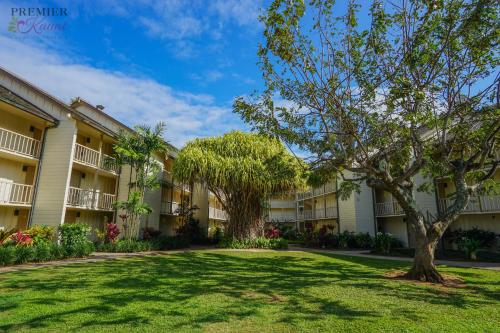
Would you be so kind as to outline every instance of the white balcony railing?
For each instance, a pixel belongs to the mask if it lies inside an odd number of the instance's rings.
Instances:
[[[101,163],[100,168],[104,170],[112,172],[116,174],[120,173],[119,172],[119,167],[117,163],[116,159],[108,155],[104,154],[102,154]]]
[[[294,212],[272,212],[272,210],[269,214],[268,219],[267,217],[268,222],[288,222],[295,221],[296,219],[296,213]]]
[[[162,202],[161,205],[160,213],[162,214],[171,215],[179,215],[179,209],[180,205],[176,202]]]
[[[84,146],[79,144],[75,144],[74,160],[80,163],[95,167],[98,167],[99,157],[99,152],[90,148]]]
[[[29,185],[14,183],[10,181],[0,180],[0,204],[25,205],[30,205],[32,201],[33,191],[33,186]]]
[[[209,218],[213,219],[222,220],[227,220],[229,219],[227,214],[224,210],[213,207],[209,207]]]
[[[335,206],[332,206],[328,207],[317,208],[314,210],[307,210],[299,211],[297,218],[299,220],[309,220],[322,219],[337,218],[338,216],[337,207]]]
[[[310,188],[306,191],[297,193],[297,196],[298,200],[304,200],[310,198],[327,194],[336,192],[336,181],[332,181],[322,186],[315,188]]]
[[[109,211],[113,210],[116,196],[112,194],[103,193],[90,189],[83,189],[71,187],[69,189],[67,200],[67,205],[73,207],[96,210],[105,210]]]
[[[40,145],[40,141],[24,135],[2,128],[0,128],[0,149],[26,156],[37,158],[39,157]]]
[[[388,216],[399,215],[403,215],[404,213],[400,205],[395,201],[390,201],[386,202],[376,203],[376,215],[379,216]]]
[[[117,164],[116,159],[108,155],[104,154],[100,154],[99,151],[90,148],[76,143],[75,146],[74,156],[73,158],[76,162],[96,168],[99,168],[117,174],[119,173],[119,167]]]
[[[500,211],[500,194],[495,196],[474,196],[470,198],[469,202],[464,211],[466,213],[470,212],[474,213],[483,212],[489,212]],[[440,199],[439,201],[440,205],[440,209],[443,211],[449,207],[454,203],[454,199],[450,198]]]

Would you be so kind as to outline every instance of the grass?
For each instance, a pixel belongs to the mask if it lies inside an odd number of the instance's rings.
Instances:
[[[247,332],[341,331],[352,332],[498,332],[500,327],[500,272],[473,269],[441,268],[442,272],[458,275],[464,279],[468,287],[464,289],[439,288],[382,278],[382,274],[389,270],[406,268],[409,263],[332,255],[323,253],[226,251],[218,250],[180,253],[164,256],[125,259],[93,263],[77,264],[0,274],[0,331],[73,331],[77,332],[122,331]]]

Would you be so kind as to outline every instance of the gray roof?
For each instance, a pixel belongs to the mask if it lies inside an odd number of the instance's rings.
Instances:
[[[54,124],[58,122],[58,120],[26,100],[15,94],[7,88],[0,84],[0,100],[15,107],[41,118]]]

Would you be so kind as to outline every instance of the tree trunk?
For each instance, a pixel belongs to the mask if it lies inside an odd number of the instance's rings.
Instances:
[[[420,238],[419,243],[415,248],[415,255],[412,267],[407,274],[406,273],[407,278],[421,281],[436,283],[442,283],[445,281],[441,275],[437,270],[434,264],[434,255],[437,242],[429,241],[426,236],[425,239]]]

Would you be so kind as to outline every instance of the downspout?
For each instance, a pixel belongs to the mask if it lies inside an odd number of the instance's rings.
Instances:
[[[376,196],[375,191],[372,187],[371,189],[372,193],[372,207],[374,219],[374,236],[377,237],[378,229],[378,222],[376,208]]]
[[[341,233],[340,230],[340,215],[339,204],[338,187],[338,177],[336,174],[335,179],[335,196],[336,200],[337,216],[338,234],[339,238]]]
[[[38,192],[39,181],[42,168],[43,160],[43,154],[44,154],[46,138],[48,130],[57,127],[59,123],[57,120],[53,125],[47,126],[44,131],[41,145],[40,150],[36,173],[35,182],[33,188],[33,198],[28,218],[28,224],[27,222],[28,227],[32,227],[32,222],[33,212],[35,205]]]

